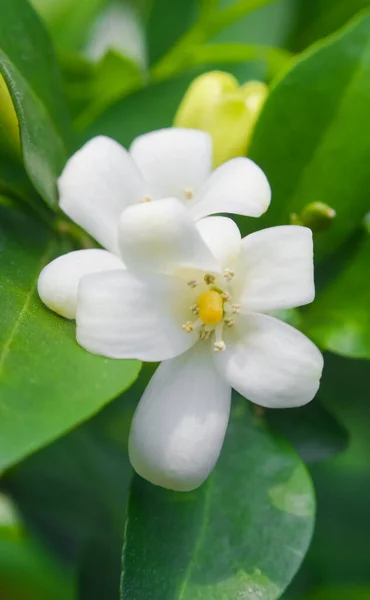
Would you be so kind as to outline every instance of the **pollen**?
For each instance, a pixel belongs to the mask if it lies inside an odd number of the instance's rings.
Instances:
[[[234,276],[234,271],[228,268],[226,268],[223,273],[224,277],[227,281],[231,281]]]
[[[200,295],[198,298],[199,316],[202,322],[207,325],[215,325],[221,322],[223,318],[223,299],[220,293],[216,291],[212,290],[208,290]]]
[[[188,187],[184,189],[184,193],[186,201],[187,200],[192,200],[194,196],[194,192],[193,188]]]

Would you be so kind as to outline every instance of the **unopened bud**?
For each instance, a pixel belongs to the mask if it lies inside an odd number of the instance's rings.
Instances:
[[[14,108],[13,103],[6,84],[2,76],[0,74],[0,148],[5,150],[6,153],[11,155],[15,158],[20,158],[20,143],[18,119]]]
[[[365,230],[369,235],[370,233],[370,212],[367,212],[363,220],[363,225],[365,229]]]
[[[314,202],[305,206],[299,214],[292,213],[290,218],[291,224],[299,225],[308,227],[315,233],[327,230],[332,225],[336,215],[335,210],[326,204],[319,202]]]
[[[235,78],[230,74],[223,72],[215,71],[200,76],[194,80],[188,89],[175,116],[174,126],[198,129],[208,132],[211,136],[213,141],[213,163],[215,167],[232,158],[245,155],[259,114],[268,93],[266,84],[256,81],[252,81],[240,86]]]

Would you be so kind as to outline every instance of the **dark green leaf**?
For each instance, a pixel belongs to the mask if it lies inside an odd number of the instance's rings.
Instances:
[[[295,30],[292,35],[291,44],[292,48],[296,51],[300,51],[310,44],[321,38],[330,34],[337,29],[342,26],[359,11],[370,6],[369,0],[309,0],[298,0],[296,9],[297,19]]]
[[[0,597],[4,600],[73,600],[72,578],[63,570],[54,558],[48,555],[46,550],[41,544],[31,537],[20,521],[18,513],[10,499],[1,493],[0,500],[1,517],[0,530]]]
[[[337,216],[331,229],[316,238],[315,251],[318,257],[331,252],[357,227],[368,207],[370,144],[370,15],[351,23],[348,28],[302,55],[282,79],[277,82],[265,104],[256,128],[250,151],[250,157],[260,165],[268,176],[272,189],[272,203],[265,217],[253,223],[249,220],[249,228],[289,223],[291,212],[299,213],[304,206],[312,202],[325,202],[336,210]],[[244,220],[241,224],[244,229],[248,227]]]
[[[127,147],[136,136],[159,128],[171,126],[177,109],[188,86],[193,79],[194,74],[180,76],[161,83],[149,86],[118,101],[104,112],[82,135],[82,141],[86,141],[95,135],[104,134],[112,137]]]
[[[56,204],[57,199],[56,188],[56,180],[66,160],[66,143],[70,136],[68,115],[62,98],[60,78],[51,43],[45,30],[30,5],[23,0],[0,0],[0,11],[3,17],[0,22],[0,70],[8,86],[18,116],[24,161],[27,172],[36,189],[47,203],[51,205]]]
[[[199,0],[168,0],[152,0],[147,27],[148,46],[150,63],[155,62],[162,57],[165,52],[171,49],[176,42],[195,22],[199,11]]]
[[[289,440],[306,463],[321,461],[346,449],[348,442],[348,433],[332,414],[323,407],[317,397],[315,400],[307,405],[302,407],[283,410],[275,410],[271,409],[265,411],[265,416],[270,426]]]
[[[307,549],[312,532],[314,505],[313,492],[309,478],[302,464],[292,449],[284,441],[273,439],[259,419],[251,414],[244,399],[239,399],[234,406],[226,441],[218,465],[209,480],[194,492],[176,493],[153,486],[137,476],[134,478],[128,509],[122,590],[123,600],[220,600],[242,597],[248,600],[273,600],[279,597],[296,571]]]
[[[303,600],[369,600],[370,596],[370,587],[339,585],[337,586],[319,588],[303,598]]]
[[[137,376],[140,365],[138,361],[117,361],[105,359],[88,353],[78,346],[75,337],[75,324],[54,315],[43,306],[36,292],[37,279],[42,266],[60,252],[53,236],[34,222],[10,210],[1,209],[0,228],[0,311],[2,316],[0,334],[0,377],[1,393],[0,416],[0,469],[7,467],[60,435],[89,417],[131,384]]]
[[[305,311],[303,323],[304,329],[312,339],[324,349],[353,358],[365,358],[370,359],[370,280],[367,275],[370,263],[370,239],[368,236],[355,256],[349,262],[344,264],[340,273],[321,293],[310,307]]]

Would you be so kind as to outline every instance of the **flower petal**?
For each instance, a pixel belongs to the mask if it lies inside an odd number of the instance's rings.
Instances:
[[[182,325],[188,318],[190,302],[188,289],[183,280],[165,276],[159,276],[154,279],[139,280],[126,270],[109,272],[91,275],[82,278],[79,287],[76,321],[77,325],[77,342],[91,352],[113,358],[135,358],[147,361],[159,361],[174,357],[188,349],[197,340],[196,333],[187,333],[182,330]]]
[[[140,198],[148,194],[148,186],[143,180],[129,153],[117,142],[107,137],[101,136],[93,138],[69,159],[58,182],[61,208],[72,220],[83,228],[103,246],[113,252],[118,253],[117,242],[117,228],[119,215],[125,207],[140,200]]]
[[[59,257],[44,267],[40,274],[38,281],[38,292],[41,299],[49,308],[60,315],[69,319],[74,319],[76,314],[78,285],[82,277],[88,274],[111,270],[124,269],[124,265],[121,259],[113,254],[101,249],[87,249],[71,252]]]
[[[169,198],[158,201],[142,203],[138,205],[131,206],[122,213],[119,225],[119,243],[122,257],[128,268],[141,272],[151,272],[172,273],[180,269],[191,268],[214,271],[219,268],[218,262],[202,239],[193,221],[189,215],[182,202],[174,198]]]
[[[130,148],[130,153],[147,181],[156,192],[158,198],[173,197],[184,200],[193,193],[205,182],[211,171],[212,157],[212,141],[210,135],[198,130],[175,128],[169,128],[154,131],[136,138]]]
[[[156,485],[179,491],[188,491],[199,487],[209,475],[215,465],[222,447],[229,418],[231,395],[231,388],[215,371],[208,345],[200,343],[184,355],[161,364],[152,378],[141,399],[136,410],[131,428],[129,443],[129,452],[131,463],[138,474]]]
[[[313,246],[311,230],[305,227],[289,225],[260,230],[242,239],[242,249],[234,271],[239,275],[235,279],[233,294],[244,311],[261,312],[272,311],[304,305],[313,301],[315,293],[313,263]]]
[[[250,314],[245,316],[239,316],[235,329],[225,332],[226,351],[214,353],[215,364],[220,374],[241,394],[256,404],[271,408],[285,408],[304,405],[312,400],[318,389],[323,366],[323,358],[317,347],[305,336],[297,330],[283,322],[270,316],[258,314]]]
[[[189,206],[192,217],[196,219],[217,213],[231,213],[254,217],[259,217],[267,210],[271,199],[271,190],[267,179],[264,173],[254,162],[247,158],[239,157],[226,162],[215,170],[202,188],[197,193],[194,202]]]
[[[222,267],[226,267],[233,263],[239,255],[241,248],[241,236],[238,228],[234,221],[225,217],[212,216],[197,221],[196,226],[202,238],[218,261]]]

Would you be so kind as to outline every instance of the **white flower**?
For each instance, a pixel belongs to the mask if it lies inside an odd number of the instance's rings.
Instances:
[[[228,423],[232,387],[251,401],[266,407],[289,407],[307,404],[317,392],[323,364],[322,357],[315,345],[298,331],[266,313],[307,304],[314,299],[312,234],[309,229],[297,226],[274,227],[254,233],[242,239],[235,223],[226,217],[208,217],[195,223],[181,200],[168,198],[157,202],[141,203],[128,207],[119,219],[118,244],[126,269],[117,258],[102,250],[74,252],[56,260],[41,273],[39,285],[40,296],[51,309],[58,303],[54,289],[63,304],[68,299],[69,315],[76,306],[77,340],[86,350],[113,358],[137,358],[146,361],[162,361],[139,403],[132,424],[129,443],[130,460],[139,474],[155,484],[178,490],[193,490],[207,478],[219,456]],[[100,273],[94,273],[94,259],[90,252],[101,252]],[[78,262],[82,252],[86,258],[86,263]]]
[[[69,160],[59,180],[60,206],[67,215],[90,234],[107,250],[119,255],[118,242],[118,220],[123,210],[132,204],[169,197],[175,197],[183,201],[194,219],[217,213],[231,213],[258,217],[266,211],[270,203],[271,193],[267,179],[261,169],[248,158],[235,158],[222,165],[211,174],[212,156],[212,143],[210,135],[198,130],[171,128],[152,132],[136,138],[128,152],[114,140],[101,136],[92,139]]]

